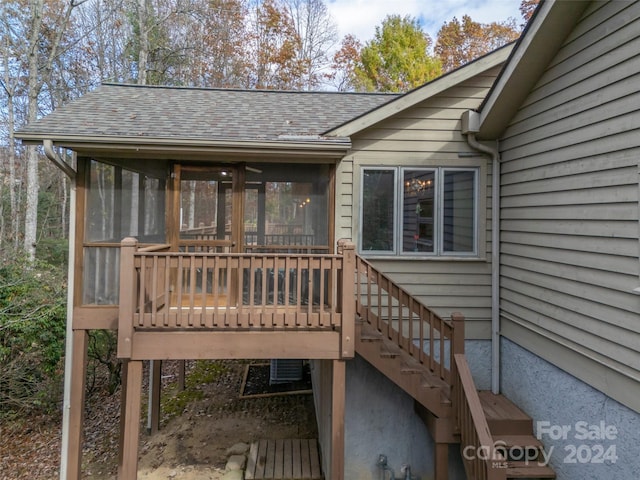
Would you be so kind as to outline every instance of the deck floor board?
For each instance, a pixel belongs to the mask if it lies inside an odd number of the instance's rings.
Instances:
[[[251,445],[245,476],[246,480],[323,480],[321,471],[317,439],[287,439],[285,440],[259,440]]]

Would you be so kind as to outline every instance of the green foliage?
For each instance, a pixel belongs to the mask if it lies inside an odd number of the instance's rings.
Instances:
[[[205,361],[201,360],[196,362],[194,369],[187,376],[185,380],[185,390],[173,394],[163,395],[161,409],[164,415],[164,422],[175,416],[181,415],[186,407],[190,402],[204,398],[204,393],[201,389],[201,385],[212,383],[218,380],[228,369],[223,361]]]
[[[421,85],[439,76],[442,72],[440,61],[429,54],[429,50],[432,42],[430,38],[421,28],[416,19],[408,16],[390,15],[383,20],[382,25],[377,27],[374,39],[366,43],[362,49],[360,59],[354,70],[354,83],[358,90],[389,92],[404,92]]]
[[[64,353],[65,323],[66,315],[66,288],[63,270],[42,262],[29,263],[20,259],[11,263],[3,263],[0,267],[0,406],[4,410],[17,410],[44,409],[50,408],[57,397],[53,395],[52,386],[59,384],[62,376],[61,360]]]
[[[62,267],[66,266],[68,258],[68,239],[52,238],[43,238],[38,241],[36,247],[36,258],[41,261],[58,267]]]
[[[93,330],[88,332],[88,365],[87,392],[91,393],[105,386],[109,395],[113,395],[121,383],[122,363],[117,357],[117,333],[107,330]],[[106,375],[102,375],[101,370],[106,372]],[[106,378],[106,385],[104,381]]]

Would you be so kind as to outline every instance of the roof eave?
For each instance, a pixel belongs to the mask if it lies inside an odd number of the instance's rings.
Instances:
[[[329,131],[323,135],[349,137],[386,119],[438,94],[490,69],[506,61],[510,54],[514,44],[509,44],[471,62],[401,96],[367,113]]]
[[[545,0],[541,4],[516,45],[503,70],[480,108],[480,131],[477,138],[487,140],[499,138],[532,88],[540,78],[546,68],[557,52],[590,1],[584,0],[567,1]]]
[[[243,140],[221,139],[180,139],[170,138],[95,136],[31,134],[22,132],[16,136],[26,144],[40,144],[46,140],[51,140],[55,146],[72,150],[81,154],[103,156],[125,156],[129,157],[154,155],[159,158],[191,157],[210,154],[225,154],[242,156],[261,155],[288,157],[313,156],[337,159],[343,157],[352,146],[348,138],[339,138],[308,140]]]

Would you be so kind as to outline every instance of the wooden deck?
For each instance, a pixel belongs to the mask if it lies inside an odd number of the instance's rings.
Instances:
[[[254,442],[251,446],[244,479],[251,480],[260,480],[264,479],[277,480],[321,480],[323,476],[321,471],[317,440],[313,439],[282,439],[278,440],[261,440]]]
[[[164,245],[139,249],[136,239],[128,238],[121,243],[118,321],[118,358],[137,360],[161,359],[274,358],[345,359],[354,356],[355,318],[353,295],[353,280],[355,264],[354,247],[350,244],[340,245],[338,254],[269,254],[178,252],[168,251]]]

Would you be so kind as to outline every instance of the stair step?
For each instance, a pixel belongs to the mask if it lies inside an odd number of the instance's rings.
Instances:
[[[406,350],[400,347],[374,326],[365,321],[357,325],[360,341],[356,341],[356,352],[384,375],[415,399],[418,403],[429,409],[435,416],[445,418],[451,416],[450,386],[429,370],[428,365],[423,365]]]
[[[536,462],[508,462],[507,464],[506,479],[556,479],[556,474],[553,469],[545,465],[540,465]]]
[[[532,435],[493,435],[493,440],[502,444],[508,447],[518,446],[522,447],[543,448],[544,446],[541,441]]]
[[[530,461],[536,461],[543,458],[544,445],[537,438],[532,435],[492,435],[494,445],[503,446],[506,451],[504,453],[508,461],[516,461],[526,459]]]
[[[533,421],[530,417],[504,396],[500,394],[496,395],[489,391],[479,391],[478,394],[492,435],[530,435],[533,431]]]
[[[400,348],[393,344],[389,342],[383,342],[380,347],[380,353],[381,357],[386,358],[395,358],[401,355],[402,352]]]
[[[360,340],[367,342],[375,342],[382,341],[383,337],[382,333],[372,326],[366,322],[362,322],[360,326],[361,327],[360,334]]]
[[[404,374],[410,374],[421,373],[425,371],[425,367],[421,363],[411,358],[404,360],[401,363],[400,371]]]

